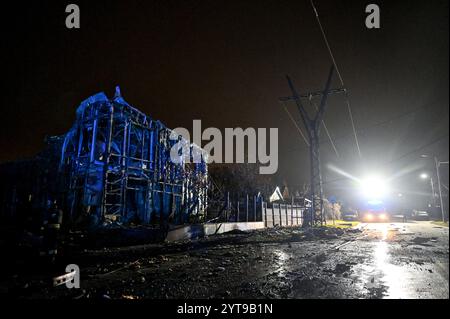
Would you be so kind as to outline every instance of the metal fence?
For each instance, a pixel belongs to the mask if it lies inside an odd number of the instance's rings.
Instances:
[[[263,202],[262,206],[264,219],[265,223],[265,227],[286,226],[302,226],[305,218],[311,207],[310,204],[311,202],[307,199],[302,199],[304,200],[297,202],[292,199],[290,204],[284,203],[271,203]]]
[[[246,196],[232,200],[227,192],[222,200],[209,200],[206,219],[205,221],[210,223],[237,222],[265,222],[265,227],[286,226],[302,226],[307,213],[311,207],[311,202],[307,199],[295,200],[291,198],[291,203],[282,202],[278,203],[269,203],[264,201],[262,197],[246,195]]]
[[[230,193],[225,193],[222,198],[216,199],[210,197],[208,203],[207,216],[206,214],[205,222],[211,223],[213,222],[217,223],[226,222],[253,222],[262,221],[262,198],[255,195],[252,196],[247,194],[246,196],[234,200],[230,199]]]

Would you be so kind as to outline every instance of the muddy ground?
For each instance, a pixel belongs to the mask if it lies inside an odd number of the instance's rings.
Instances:
[[[132,299],[161,298],[382,298],[448,298],[448,264],[449,256],[448,227],[436,226],[429,222],[411,222],[386,224],[360,224],[357,229],[337,229],[323,228],[307,231],[296,228],[279,228],[246,232],[233,232],[185,242],[92,250],[85,250],[63,262],[79,264],[81,275],[81,289],[68,289],[63,285],[55,288],[47,286],[43,277],[35,276],[20,284],[24,287],[14,292],[21,298]]]

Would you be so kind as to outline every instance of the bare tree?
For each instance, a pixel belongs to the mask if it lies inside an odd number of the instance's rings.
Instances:
[[[259,174],[258,164],[253,164],[244,163],[242,164],[210,164],[208,168],[210,176],[214,181],[215,184],[224,192],[229,192],[234,197],[242,197],[247,195],[245,194],[254,195],[260,193],[265,197],[270,196],[271,191],[273,191],[273,184],[272,177],[268,175]]]

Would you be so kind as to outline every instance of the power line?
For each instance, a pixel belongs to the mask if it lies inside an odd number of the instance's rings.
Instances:
[[[303,139],[308,147],[310,146],[310,145],[301,129],[289,111],[285,102],[286,101],[282,101],[284,109],[295,126]],[[326,125],[324,120],[322,120],[322,123],[331,144],[338,158],[340,157],[336,147],[334,143],[330,133]],[[318,108],[317,106],[314,102],[310,101],[312,103],[318,112]]]
[[[445,138],[448,137],[448,134],[445,134],[428,143],[410,151],[400,156],[395,159],[389,161],[379,166],[390,164],[397,161],[409,156],[422,150],[438,142],[439,142]]]
[[[335,152],[337,157],[339,158],[340,157],[336,147],[334,143],[330,133],[326,125],[324,120],[322,118],[322,123],[323,125],[330,142]],[[317,106],[314,102],[310,100],[310,101],[314,106],[316,110],[316,111],[320,111],[319,110]],[[320,142],[319,143],[320,145]]]
[[[397,115],[391,117],[383,121],[380,121],[370,125],[364,127],[364,128],[357,130],[357,132],[362,133],[374,128],[388,124],[389,124],[394,121],[411,115],[416,113],[429,106],[433,104],[433,103],[429,104],[425,104],[415,108],[409,111],[401,113]],[[345,138],[352,134],[345,134],[343,135],[339,136],[334,140],[339,140]]]
[[[362,156],[360,148],[358,139],[354,122],[351,108],[347,93],[346,94],[346,102],[350,119],[351,121],[353,133],[355,138],[355,142],[357,147],[358,153],[360,158],[362,158]]]
[[[339,78],[343,88],[345,88],[345,85],[342,77],[336,62],[330,46],[322,25],[316,8],[314,4],[313,0],[310,0],[311,5],[313,9],[320,29],[325,43],[331,58],[334,65]],[[356,145],[360,159],[362,156],[356,131],[350,103],[348,96],[347,91],[345,92],[347,108],[352,127]]]
[[[423,145],[408,152],[403,154],[395,159],[391,160],[379,165],[378,167],[380,167],[392,164],[401,160],[424,149],[434,144],[435,144],[448,137],[448,134],[444,134],[446,135],[441,135],[441,136],[428,143]],[[345,177],[340,177],[335,179],[324,182],[323,183],[323,184],[327,184],[344,180],[348,179]]]
[[[436,104],[436,101],[431,102],[433,103],[429,103],[421,105],[409,111],[404,112],[391,117],[383,121],[377,122],[373,124],[365,126],[361,129],[357,130],[358,133],[361,134],[366,132],[377,127],[386,125],[403,118],[414,114],[432,105]],[[337,136],[334,140],[334,141],[341,140],[346,138],[350,135],[352,135],[352,133],[348,133],[350,134],[344,134]],[[298,151],[300,149],[296,148],[289,151],[290,152]],[[321,144],[328,143],[328,141],[324,140],[319,143]]]
[[[287,107],[284,101],[282,101],[284,109],[295,126],[300,134],[307,145],[309,147],[310,145],[307,139],[302,131],[293,117],[287,108]]]
[[[344,88],[344,82],[336,62],[330,46],[327,38],[322,25],[316,8],[313,2],[313,0],[310,0],[312,8],[313,8],[318,24],[324,39],[324,41],[326,45],[337,73],[341,83]]]

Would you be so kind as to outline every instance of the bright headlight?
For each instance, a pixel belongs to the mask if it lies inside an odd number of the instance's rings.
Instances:
[[[361,185],[360,183],[362,193],[366,198],[371,199],[378,199],[383,198],[386,194],[388,190],[387,184],[386,183],[384,179],[378,176],[369,176],[361,181]]]

